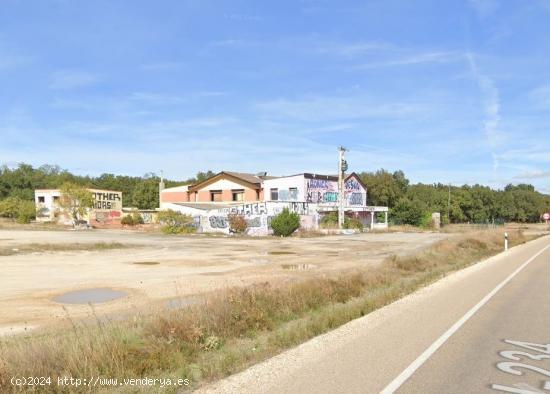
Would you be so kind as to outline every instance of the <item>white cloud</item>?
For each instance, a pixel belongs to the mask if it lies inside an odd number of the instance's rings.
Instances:
[[[485,119],[483,124],[485,136],[489,146],[493,163],[493,170],[496,171],[499,166],[499,156],[496,152],[496,148],[502,143],[503,135],[499,130],[499,123],[501,118],[500,113],[500,101],[499,92],[492,79],[480,72],[474,57],[470,52],[467,56],[470,66],[471,71],[481,91],[484,104]]]
[[[49,86],[51,89],[62,90],[67,90],[79,88],[88,86],[96,83],[99,79],[97,75],[88,72],[82,71],[76,71],[65,70],[61,71],[58,71],[52,74],[51,81]]]

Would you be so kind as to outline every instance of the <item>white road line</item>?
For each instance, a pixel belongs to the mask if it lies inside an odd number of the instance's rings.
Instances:
[[[387,394],[394,393],[407,379],[411,377],[416,370],[421,366],[463,325],[480,309],[501,289],[531,262],[549,248],[550,248],[550,244],[542,249],[526,261],[503,281],[498,285],[477,304],[472,308],[461,318],[433,343],[397,377],[381,391],[381,394]]]

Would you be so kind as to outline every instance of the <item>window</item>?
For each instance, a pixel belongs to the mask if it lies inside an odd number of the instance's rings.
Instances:
[[[238,189],[236,190],[232,190],[232,201],[244,201],[244,189]]]
[[[211,201],[214,202],[221,202],[222,200],[222,194],[221,190],[212,190],[211,192],[210,190]]]
[[[270,190],[271,196],[271,200],[273,201],[277,201],[278,199],[278,190],[277,188],[273,188],[271,189]]]
[[[43,196],[39,196],[38,198],[38,202],[41,203],[45,203],[45,197]]]
[[[53,201],[54,203],[58,203],[59,202],[59,198],[61,197],[57,196],[53,196]]]
[[[289,200],[295,201],[298,200],[298,191],[296,187],[292,187],[290,188],[289,189]]]

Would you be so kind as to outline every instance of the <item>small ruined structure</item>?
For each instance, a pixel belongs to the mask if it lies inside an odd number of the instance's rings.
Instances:
[[[109,226],[119,226],[122,214],[122,192],[109,190],[92,189],[88,189],[91,193],[94,201],[91,209],[88,209],[82,220],[95,227]],[[72,225],[72,218],[63,213],[59,205],[59,201],[62,192],[58,189],[37,189],[35,192],[35,203],[37,210],[36,220],[40,222],[45,222],[49,221],[67,225]]]
[[[229,232],[228,215],[239,214],[244,216],[248,223],[248,234],[265,235],[270,233],[271,218],[281,212],[285,208],[300,215],[302,229],[318,229],[322,217],[332,212],[337,212],[339,203],[338,176],[307,173],[277,177],[269,176],[265,173],[253,174],[223,171],[210,178],[196,184],[169,188],[160,188],[160,209],[170,209],[193,216],[199,232]],[[367,229],[387,228],[387,207],[368,206],[367,201],[367,188],[356,174],[352,173],[344,179],[343,206],[346,215],[360,220]],[[379,214],[383,216],[384,220],[378,221]]]

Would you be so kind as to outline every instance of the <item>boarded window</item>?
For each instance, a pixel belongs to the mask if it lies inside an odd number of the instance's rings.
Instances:
[[[278,199],[278,189],[276,188],[272,188],[271,190],[270,188],[271,196],[271,200],[273,201],[277,201]]]

